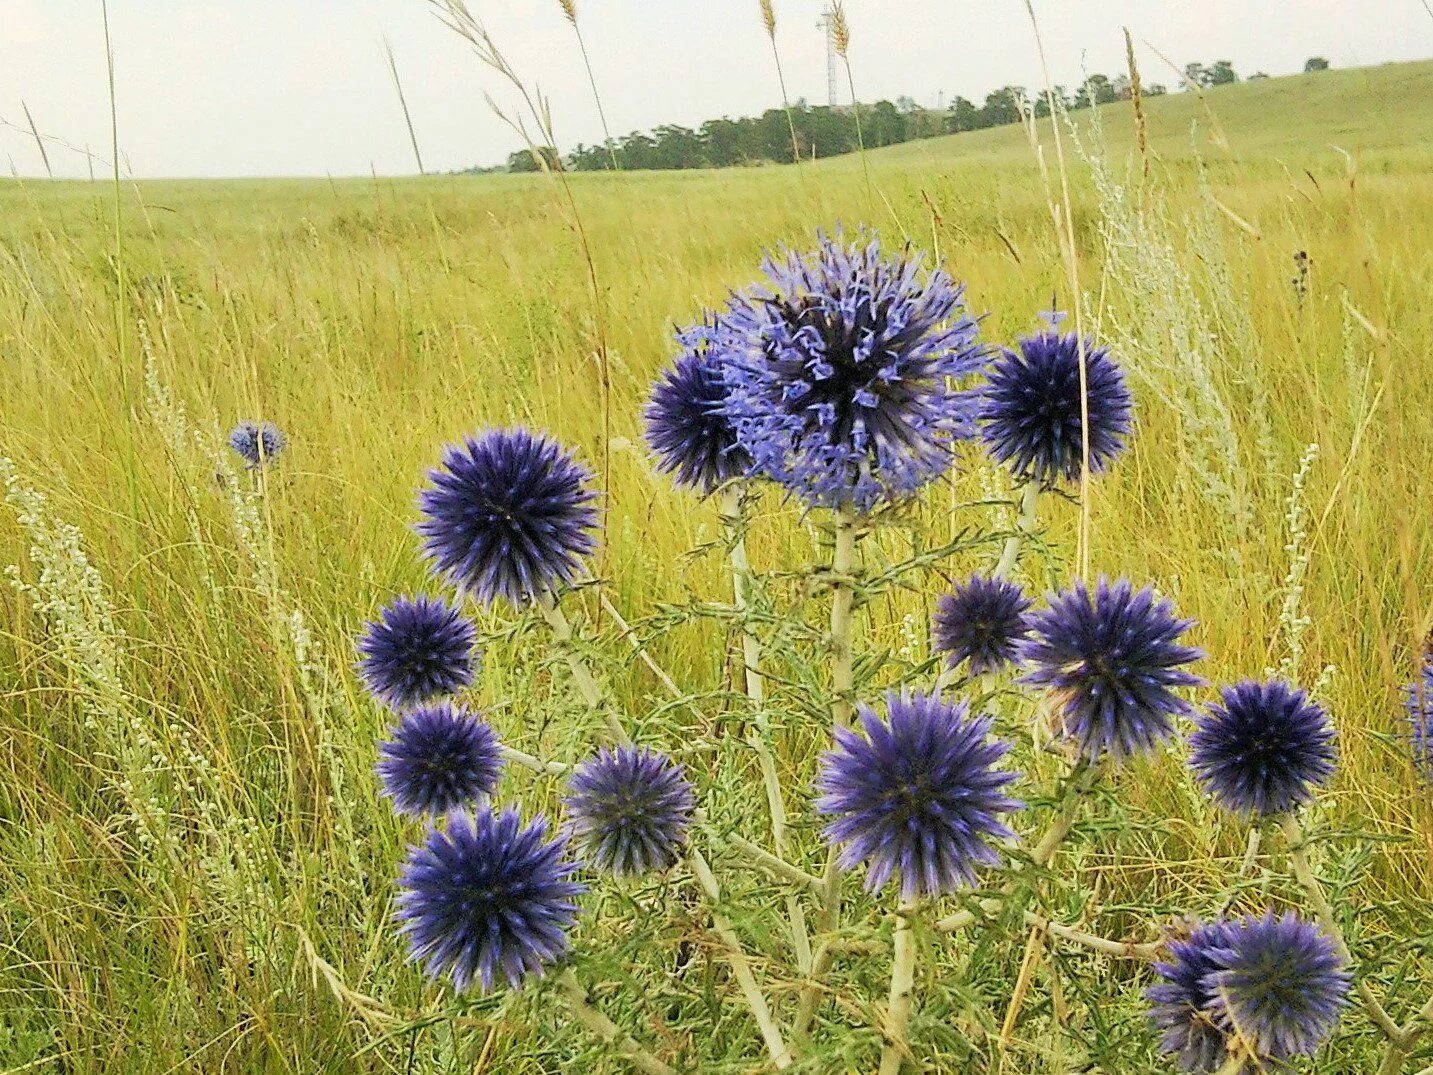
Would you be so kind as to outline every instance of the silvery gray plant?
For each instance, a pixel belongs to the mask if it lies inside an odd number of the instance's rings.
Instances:
[[[1402,1071],[1433,1015],[1433,1003],[1399,1023],[1354,959],[1311,857],[1302,813],[1336,769],[1336,736],[1326,711],[1294,683],[1241,680],[1197,712],[1193,624],[1150,587],[1125,578],[1059,582],[1057,557],[1037,539],[1040,501],[1116,464],[1134,430],[1125,372],[1102,346],[1050,324],[1006,350],[983,343],[960,286],[907,251],[889,257],[868,232],[769,257],[760,280],[677,336],[679,355],[653,386],[642,418],[655,467],[714,514],[732,587],[627,623],[589,567],[601,516],[588,469],[554,438],[523,428],[485,430],[446,450],[419,497],[421,549],[459,604],[420,595],[391,602],[359,640],[359,676],[395,718],[376,762],[382,792],[421,829],[397,878],[396,921],[412,956],[461,1009],[552,996],[615,1064],[647,1071],[784,1069],[921,1070],[942,1057],[981,1071],[1009,1042],[1049,963],[1077,951],[1089,996],[1145,995],[1144,1044],[1090,1058],[1091,1070],[1144,1070],[1153,1051],[1166,1071],[1265,1072],[1320,1050],[1355,997],[1385,1044],[1381,1075]],[[1100,915],[1099,886],[1058,853],[1124,822],[1115,791],[1146,758],[1185,738],[1199,791],[1249,827],[1246,871],[1193,908],[1133,914],[1132,936],[1100,937],[1082,925]],[[506,744],[471,701],[485,644],[530,650],[543,677],[564,676],[576,700],[556,757],[537,733]],[[927,545],[912,500],[947,476],[963,445],[1007,466],[1015,484],[1013,528],[990,528],[987,502],[963,506],[970,521],[946,544]],[[891,654],[859,644],[863,611],[896,590],[929,591],[942,578],[928,652]],[[799,571],[761,571],[748,557],[746,534],[756,501],[800,516],[819,537],[819,562]],[[732,689],[689,692],[656,659],[661,635],[693,626],[738,655]],[[631,713],[612,687],[612,670],[640,659],[666,697]],[[1421,690],[1409,694],[1419,750],[1426,755],[1428,710]],[[989,563],[953,586],[940,573],[955,556]],[[906,530],[911,555],[891,560],[875,535]],[[1017,581],[1023,573],[1055,583],[1038,603]],[[548,722],[507,698],[521,730]],[[1274,831],[1283,837],[1282,859],[1259,846]],[[522,800],[561,803],[552,821]],[[1280,889],[1270,884],[1282,861],[1292,878]]]

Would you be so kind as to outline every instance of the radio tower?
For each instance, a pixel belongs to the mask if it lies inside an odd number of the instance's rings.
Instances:
[[[828,102],[833,109],[838,106],[838,55],[836,39],[836,21],[833,9],[827,9],[820,18],[817,25],[826,32],[827,56]]]

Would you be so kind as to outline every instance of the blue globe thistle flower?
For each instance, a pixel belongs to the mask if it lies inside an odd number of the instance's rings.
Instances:
[[[1178,641],[1193,623],[1177,618],[1172,605],[1147,588],[1136,591],[1126,579],[1112,584],[1101,578],[1093,595],[1082,581],[1049,599],[1049,608],[1032,616],[1031,637],[1020,644],[1020,658],[1029,668],[1022,681],[1049,689],[1062,712],[1064,737],[1074,741],[1081,756],[1092,763],[1108,754],[1117,762],[1137,754],[1148,753],[1173,734],[1172,717],[1190,712],[1190,705],[1174,693],[1174,688],[1197,685],[1203,681],[1180,667],[1203,657],[1201,652]]]
[[[1215,1021],[1212,1009],[1213,987],[1208,978],[1222,966],[1215,960],[1215,953],[1227,950],[1232,928],[1225,920],[1196,926],[1184,940],[1172,940],[1168,945],[1169,958],[1154,965],[1154,971],[1163,980],[1147,989],[1146,995],[1152,1004],[1149,1018],[1161,1036],[1160,1051],[1173,1056],[1178,1071],[1203,1073],[1216,1072],[1229,1060],[1225,1036]]]
[[[710,314],[704,322],[678,333],[677,338],[684,350],[672,367],[665,371],[653,385],[644,413],[646,442],[657,459],[658,470],[671,475],[676,485],[707,495],[726,482],[744,475],[752,465],[749,454],[737,444],[734,430],[722,411],[727,397],[726,385],[714,362],[710,346],[714,322]]]
[[[1081,476],[1083,453],[1080,368],[1080,337],[1049,330],[1020,340],[1018,352],[1005,349],[991,366],[980,410],[983,437],[995,458],[1010,467],[1019,477],[1051,486],[1062,480],[1073,481]],[[1123,373],[1105,348],[1085,342],[1085,360],[1090,470],[1103,471],[1124,448],[1132,423],[1132,398]]]
[[[996,577],[974,576],[938,600],[933,627],[935,649],[947,655],[949,667],[955,668],[963,661],[969,660],[971,673],[977,675],[995,671],[1015,659],[1020,641],[1028,634],[1027,614],[1032,604],[1018,584]]]
[[[848,244],[822,235],[818,249],[806,256],[788,250],[764,263],[765,282],[734,296],[715,328],[711,346],[729,391],[724,411],[758,472],[773,479],[810,505],[869,511],[884,502],[906,498],[947,472],[952,462],[952,440],[974,436],[977,393],[952,384],[984,369],[988,354],[977,338],[977,323],[964,311],[963,290],[938,268],[921,277],[919,257],[907,253],[886,260],[873,236]]]
[[[422,595],[415,598],[400,597],[382,609],[377,621],[369,623],[357,644],[360,676],[368,690],[381,701],[398,711],[438,696],[456,693],[472,683],[478,660],[476,627],[443,600]]]
[[[1313,787],[1324,784],[1335,771],[1335,733],[1323,709],[1309,700],[1304,692],[1282,682],[1245,681],[1222,690],[1222,704],[1211,705],[1190,738],[1190,765],[1203,789],[1222,807],[1245,816],[1264,818],[1285,813],[1313,799]]]
[[[666,870],[678,859],[695,804],[693,788],[681,766],[662,753],[630,746],[601,750],[596,756],[577,766],[570,779],[570,790],[565,799],[571,833],[596,868],[619,875],[630,875]]]
[[[236,425],[228,436],[229,446],[244,460],[246,469],[254,469],[271,463],[286,447],[287,439],[281,430],[271,421],[255,422],[245,420]]]
[[[1412,729],[1412,744],[1415,763],[1424,779],[1433,784],[1433,659],[1427,659],[1424,664],[1420,677],[1405,689],[1405,702]]]
[[[494,793],[503,767],[502,751],[497,735],[488,724],[463,709],[442,703],[419,708],[404,715],[378,748],[380,758],[375,767],[385,795],[391,798],[396,812],[408,815],[441,815],[473,803]]]
[[[423,844],[412,848],[402,874],[397,916],[408,942],[411,957],[433,978],[446,974],[458,989],[465,990],[476,983],[482,992],[490,992],[499,978],[516,988],[527,975],[540,976],[545,966],[563,956],[568,944],[567,934],[578,912],[574,900],[585,888],[569,879],[577,866],[564,858],[566,840],[561,836],[548,841],[546,821],[540,817],[524,827],[515,809],[500,812],[482,811],[474,817],[452,814],[445,829],[431,827]]]
[[[1204,978],[1210,990],[1209,1012],[1225,1034],[1261,1059],[1278,1062],[1315,1052],[1335,1027],[1346,1003],[1351,977],[1333,939],[1318,926],[1291,913],[1279,916],[1269,914],[1241,919],[1231,924],[1223,943],[1209,950],[1216,967]]]
[[[998,864],[1001,858],[989,842],[1014,836],[999,816],[1023,806],[1001,791],[1019,775],[995,768],[1010,746],[990,737],[991,721],[986,717],[970,718],[965,703],[951,704],[934,695],[889,693],[886,699],[888,723],[863,704],[858,711],[865,738],[850,729],[836,728],[837,747],[823,756],[817,779],[817,811],[831,818],[824,831],[827,841],[842,848],[838,862],[844,870],[867,863],[867,889],[875,892],[899,872],[901,899],[908,900],[976,885],[976,867]]]
[[[596,547],[591,532],[597,525],[596,494],[586,487],[592,476],[572,454],[553,441],[522,428],[488,430],[445,449],[442,465],[429,472],[431,486],[420,492],[419,505],[424,517],[415,528],[424,539],[423,551],[452,583],[487,606],[502,598],[515,605],[545,596],[558,586],[571,583],[579,573],[582,559]]]

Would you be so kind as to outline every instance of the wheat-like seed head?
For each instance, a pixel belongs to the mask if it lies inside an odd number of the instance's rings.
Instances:
[[[773,5],[772,0],[758,0],[760,8],[763,24],[768,36],[774,40],[774,36],[776,27],[776,18]]]
[[[832,34],[835,48],[839,56],[843,59],[847,59],[850,40],[850,29],[842,4],[838,2],[833,4],[830,14]]]
[[[558,0],[566,18],[575,26],[577,17],[576,6],[576,0]]]

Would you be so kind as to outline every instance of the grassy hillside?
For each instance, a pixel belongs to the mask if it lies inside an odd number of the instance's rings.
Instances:
[[[118,242],[109,186],[0,180],[0,442],[17,511],[0,510],[0,561],[62,600],[47,620],[30,592],[0,592],[0,1071],[412,1071],[549,1071],[607,1064],[536,1004],[476,1005],[454,1032],[420,1023],[395,1033],[371,1007],[413,1015],[438,1003],[404,959],[389,919],[395,866],[410,835],[376,799],[370,765],[383,720],[349,672],[354,632],[388,596],[427,585],[410,530],[414,490],[444,443],[489,423],[526,422],[550,431],[611,472],[602,567],[612,601],[632,619],[688,594],[722,594],[719,558],[682,556],[718,534],[712,507],[676,493],[648,465],[636,418],[652,376],[673,354],[669,332],[753,277],[761,250],[843,222],[915,244],[964,280],[987,340],[1008,344],[1056,299],[1120,352],[1136,383],[1139,425],[1132,453],[1093,489],[1093,568],[1153,582],[1193,618],[1215,682],[1283,665],[1332,707],[1343,761],[1319,825],[1385,838],[1321,848],[1320,868],[1365,908],[1356,946],[1403,983],[1399,1011],[1428,993],[1428,964],[1403,939],[1424,934],[1433,886],[1433,808],[1406,757],[1397,692],[1433,619],[1433,319],[1433,109],[1433,62],[1271,80],[1152,102],[1153,159],[1143,179],[1126,104],[1100,110],[1105,149],[1081,122],[1085,159],[1066,141],[1082,294],[1072,296],[1051,225],[1050,192],[1021,129],[983,131],[800,168],[571,177],[598,298],[561,187],[538,176],[388,181],[176,182],[124,185]],[[1101,875],[1110,932],[1131,928],[1119,906],[1198,911],[1239,864],[1245,834],[1198,798],[1174,756],[1123,773],[1119,790],[1135,824],[1082,852],[1080,867]],[[581,735],[565,679],[500,639],[487,654],[482,692],[509,741],[536,754],[571,752]],[[215,464],[220,434],[240,417],[275,419],[292,444],[259,500]],[[718,734],[726,720],[720,695],[691,712],[664,707],[660,684],[636,661],[610,670],[628,710],[673,741]],[[799,566],[816,554],[818,527],[766,495],[752,538],[752,558],[766,571]],[[963,524],[953,504],[1010,495],[1004,476],[974,456],[918,509],[931,544]],[[933,589],[871,607],[856,642],[863,654],[922,645]],[[709,632],[684,628],[654,646],[660,664],[698,692],[724,684],[732,666]],[[1093,1013],[1072,995],[1066,1021],[1116,1027],[1128,1074],[1157,1069],[1134,981],[1125,1007]],[[1043,1008],[1022,1025],[1007,1070],[1056,1073],[1077,1066]],[[1353,1033],[1320,1060],[1320,1072],[1369,1071],[1374,1041],[1357,1014]],[[1063,564],[1073,560],[1077,507],[1051,499],[1044,534]],[[804,795],[818,744],[790,735],[782,753],[793,796]],[[160,802],[171,840],[156,849],[140,835],[147,798]],[[891,529],[868,542],[868,564],[908,550],[908,532]],[[611,441],[605,444],[596,350],[609,353]],[[551,788],[514,773],[528,802],[553,806]],[[952,577],[988,564],[974,554],[944,565]],[[956,954],[930,980],[960,980]],[[728,1070],[753,1063],[732,1044]]]

